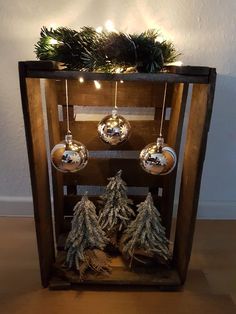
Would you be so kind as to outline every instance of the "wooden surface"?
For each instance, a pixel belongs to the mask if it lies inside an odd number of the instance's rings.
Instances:
[[[111,264],[112,270],[109,275],[98,275],[91,273],[86,275],[86,276],[82,283],[79,276],[72,271],[67,270],[63,266],[65,259],[66,255],[64,251],[59,251],[57,256],[57,260],[54,269],[54,276],[57,276],[61,279],[68,281],[72,284],[85,285],[133,285],[154,286],[159,287],[159,289],[163,288],[171,290],[176,289],[180,286],[181,283],[177,271],[170,269],[166,269],[162,267],[139,269],[139,271],[131,271],[124,263],[121,258],[115,258],[111,260]],[[52,282],[55,282],[55,278]]]
[[[0,224],[0,311],[4,314],[40,314],[45,313],[56,314],[75,313],[79,311],[80,314],[159,314],[236,314],[236,308],[232,300],[236,300],[236,271],[235,267],[236,261],[236,221],[197,221],[192,257],[187,280],[181,292],[158,292],[155,288],[135,287],[115,287],[90,286],[82,289],[65,291],[51,291],[47,289],[42,289],[39,276],[39,270],[34,223],[33,218],[8,218],[0,217]],[[8,249],[11,242],[11,250]]]
[[[60,134],[60,129],[58,113],[58,101],[56,91],[56,82],[53,80],[45,80],[45,94],[47,115],[48,127],[49,140],[50,150],[63,139]],[[62,173],[58,172],[51,164],[52,177],[53,187],[53,200],[54,200],[53,204],[54,208],[55,224],[55,229],[56,237],[57,239],[63,227],[64,214],[63,211],[63,178]]]
[[[51,274],[52,265],[55,258],[52,219],[48,170],[47,157],[44,130],[43,114],[41,101],[40,88],[40,81],[37,79],[25,79],[25,71],[24,64],[20,64],[19,68],[20,72],[20,77],[21,95],[25,126],[30,169],[34,206],[35,224],[36,228],[37,238],[41,276],[43,286],[47,286],[49,278]]]
[[[83,73],[84,80],[104,80],[107,87],[101,91],[97,91],[97,95],[91,92],[92,85],[88,81],[81,87],[77,81],[69,82],[70,93],[72,104],[81,104],[86,100],[87,104],[104,104],[108,105],[107,99],[113,98],[114,88],[112,81],[121,79],[126,81],[118,93],[122,104],[126,106],[125,97],[132,106],[142,106],[142,93],[149,106],[157,106],[155,114],[156,122],[155,126],[149,121],[134,122],[134,135],[122,148],[126,150],[136,151],[147,144],[152,137],[156,138],[158,131],[160,106],[163,95],[159,95],[159,91],[163,93],[163,82],[168,82],[168,105],[171,105],[171,115],[170,122],[165,121],[165,134],[171,145],[176,148],[177,154],[179,149],[187,92],[187,83],[193,83],[193,89],[189,122],[184,158],[178,217],[177,222],[174,255],[174,262],[183,283],[186,276],[191,250],[195,219],[197,208],[202,170],[214,93],[215,70],[209,68],[210,75],[206,74],[206,68],[186,69],[185,74],[158,73],[154,74],[135,73],[129,74]],[[23,104],[26,104],[24,113],[26,124],[26,132],[29,138],[29,152],[31,163],[31,177],[39,184],[33,187],[34,199],[36,203],[36,225],[41,229],[45,219],[48,226],[47,232],[52,232],[50,216],[45,217],[43,213],[49,214],[50,199],[49,195],[47,167],[43,126],[42,109],[36,110],[41,106],[39,80],[33,78],[39,77],[59,79],[78,79],[82,73],[78,71],[44,71],[32,70],[33,64],[21,63],[25,75],[34,77],[28,79],[28,101],[26,97],[24,82],[21,84]],[[111,176],[120,169],[124,169],[124,179],[130,187],[148,187],[153,194],[155,201],[158,197],[159,187],[164,188],[160,205],[163,221],[169,235],[171,222],[176,173],[175,171],[166,178],[149,175],[143,172],[138,163],[137,155],[134,159],[124,157],[120,159],[107,157],[99,158],[94,155],[90,157],[88,166],[76,175],[72,174],[63,175],[63,185],[67,186],[67,192],[72,196],[77,194],[77,185],[83,185],[102,186],[107,184],[106,178]],[[46,97],[50,108],[48,109],[49,119],[50,142],[52,147],[53,142],[59,138],[58,125],[58,117],[56,103],[64,101],[64,82],[57,83],[48,81]],[[79,123],[71,124],[77,136],[83,135],[86,143],[90,150],[96,151],[96,149],[105,151],[91,133],[87,135],[89,125]],[[50,236],[48,245],[47,233],[41,235],[46,246],[51,248],[49,254],[45,249],[41,250],[41,264],[43,273],[49,273],[49,263],[53,245]],[[57,202],[61,201],[62,183],[56,174],[55,179],[54,195],[58,197]],[[56,221],[62,221],[62,211],[59,204],[59,210],[56,214]],[[146,92],[140,93],[142,86],[153,93],[150,97]],[[38,155],[31,148],[36,149],[36,144],[42,149]],[[73,119],[73,107],[70,106],[70,119]],[[95,123],[90,122],[91,130],[95,131]],[[78,125],[81,125],[81,133],[76,130]],[[44,220],[38,219],[37,215],[43,215]],[[56,228],[57,236],[60,231],[57,224]],[[135,83],[139,88],[135,94]],[[195,71],[196,75],[192,76],[191,71]],[[58,95],[56,86],[60,86]],[[47,261],[46,265],[42,264],[43,260]],[[40,163],[39,157],[44,161]],[[37,202],[43,206],[38,207]],[[86,86],[90,89],[88,93]],[[54,116],[56,121],[52,122]],[[80,89],[80,94],[76,89]],[[45,286],[46,279],[43,280]]]
[[[84,80],[88,81],[92,80],[111,81],[121,81],[119,80],[127,81],[142,81],[157,82],[180,83],[200,83],[204,84],[208,83],[208,76],[205,75],[201,76],[192,76],[190,75],[186,76],[178,74],[166,73],[158,73],[154,74],[150,73],[141,73],[121,74],[99,73],[84,72],[76,71],[34,71],[30,70],[26,72],[28,77],[37,78],[62,79],[74,79],[78,80],[82,74]]]
[[[170,119],[168,126],[168,133],[166,137],[166,143],[175,150],[178,162],[179,160],[179,151],[182,135],[183,124],[185,113],[186,104],[188,92],[188,84],[179,83],[172,86],[174,87],[172,95],[171,105],[172,109]],[[163,193],[161,202],[166,212],[163,218],[163,222],[166,227],[166,234],[168,238],[171,231],[171,223],[173,211],[175,191],[176,182],[177,166],[170,175],[163,177]]]
[[[118,107],[156,107],[161,108],[162,104],[164,85],[163,83],[137,82],[131,82],[122,83],[118,82],[117,95],[117,103]],[[96,106],[105,106],[114,107],[115,82],[109,81],[101,81],[101,89],[96,89],[93,81],[86,81],[82,84],[77,80],[68,80],[68,93],[69,105]],[[57,80],[57,87],[58,103],[65,106],[65,85],[64,80]]]
[[[215,83],[216,73],[212,70],[211,77],[211,85],[203,85],[197,84],[193,85],[192,98],[188,124],[187,135],[184,153],[182,177],[179,201],[175,239],[174,252],[173,256],[175,264],[179,272],[182,282],[185,281],[186,276],[191,253],[195,222],[197,211],[200,188],[201,177],[205,155],[207,139],[213,103]]]

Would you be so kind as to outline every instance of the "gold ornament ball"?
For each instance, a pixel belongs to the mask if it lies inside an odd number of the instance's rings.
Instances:
[[[131,129],[130,123],[122,116],[117,114],[117,110],[113,110],[111,115],[106,116],[99,122],[98,127],[98,133],[103,142],[107,143],[111,145],[116,145],[125,142],[129,137]]]
[[[54,147],[51,152],[51,161],[53,166],[59,171],[65,173],[71,173],[76,172],[82,169],[87,165],[88,159],[88,151],[85,146],[81,143],[77,141],[72,139],[72,135],[71,134],[67,134],[64,141],[62,141],[54,146]]]
[[[140,156],[140,164],[143,169],[144,170],[149,173],[153,175],[166,175],[170,173],[175,167],[176,166],[177,158],[175,151],[170,147],[165,144],[163,138],[159,137],[161,138],[158,138],[156,143],[153,143],[149,144],[141,151]]]

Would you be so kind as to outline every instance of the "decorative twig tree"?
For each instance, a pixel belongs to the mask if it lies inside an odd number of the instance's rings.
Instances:
[[[109,181],[104,194],[101,197],[103,205],[100,211],[99,216],[99,222],[102,228],[110,239],[110,241],[113,245],[117,245],[117,236],[118,232],[122,231],[129,225],[130,221],[135,214],[130,205],[133,203],[132,200],[128,199],[126,192],[126,183],[121,179],[122,170],[119,170],[115,176],[108,179]]]
[[[86,270],[91,269],[99,273],[105,273],[109,272],[109,260],[105,253],[102,251],[108,241],[105,235],[105,233],[101,228],[98,222],[98,218],[96,214],[96,209],[94,204],[88,198],[86,193],[79,202],[75,205],[74,210],[74,216],[72,220],[72,228],[68,236],[66,241],[65,248],[67,250],[66,265],[70,269],[72,268],[78,271],[82,280]]]
[[[154,205],[151,193],[148,194],[144,202],[141,202],[138,206],[138,213],[135,220],[131,222],[121,238],[121,244],[120,246],[123,254],[130,262],[130,266],[131,268],[133,259],[143,262],[148,258],[152,258],[156,259],[161,263],[165,264],[169,258],[168,240],[165,235],[165,229],[161,223],[161,218],[159,213],[157,209]]]

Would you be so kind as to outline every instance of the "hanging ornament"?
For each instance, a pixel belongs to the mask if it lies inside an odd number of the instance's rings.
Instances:
[[[73,139],[69,126],[68,100],[68,91],[67,80],[65,80],[66,94],[67,121],[67,133],[64,140],[54,146],[51,152],[51,160],[52,164],[58,171],[66,173],[67,172],[71,173],[76,172],[82,169],[87,165],[88,159],[88,151],[85,146],[81,143]]]
[[[161,123],[160,128],[160,132],[156,142],[148,144],[140,153],[140,164],[143,169],[147,172],[154,175],[166,175],[170,173],[176,166],[177,158],[176,154],[173,148],[169,147],[168,145],[164,143],[164,139],[162,136],[163,122],[164,118],[165,104],[166,97],[167,83],[166,82],[165,86],[163,102],[162,111]]]
[[[115,83],[115,103],[113,111],[112,109],[112,114],[106,116],[99,122],[98,127],[98,133],[100,137],[104,142],[109,144],[112,145],[116,145],[125,142],[128,138],[130,134],[131,128],[130,123],[122,116],[118,114],[117,103],[117,80]]]

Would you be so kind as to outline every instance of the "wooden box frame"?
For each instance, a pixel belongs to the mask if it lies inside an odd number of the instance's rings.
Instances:
[[[60,250],[55,264],[55,245],[60,249],[61,241],[64,237],[66,220],[65,216],[67,203],[74,199],[73,204],[77,200],[76,193],[77,176],[67,179],[52,168],[52,179],[54,203],[54,224],[52,217],[49,176],[47,150],[41,92],[40,79],[45,79],[46,106],[50,148],[60,141],[63,127],[60,129],[58,117],[58,95],[57,80],[71,79],[71,91],[76,80],[82,75],[85,81],[100,80],[109,84],[117,80],[121,80],[151,87],[152,96],[149,101],[159,104],[156,108],[156,119],[158,120],[158,110],[160,111],[160,102],[155,96],[165,81],[169,84],[167,97],[172,109],[166,132],[167,143],[179,153],[185,109],[189,85],[192,84],[192,96],[184,151],[181,183],[180,188],[176,227],[174,241],[173,257],[170,269],[157,269],[153,272],[140,275],[117,268],[114,275],[110,278],[88,278],[84,283],[90,284],[153,285],[159,288],[171,290],[181,286],[185,281],[190,258],[199,196],[201,178],[213,103],[216,75],[216,69],[205,67],[168,67],[166,72],[154,74],[135,73],[129,74],[90,73],[84,72],[58,70],[55,62],[28,61],[19,63],[20,86],[30,169],[36,230],[42,283],[43,287],[69,287],[80,282],[73,274],[60,268],[58,261],[61,257]],[[176,169],[172,174],[161,179],[153,175],[148,188],[156,195],[154,190],[155,184],[153,180],[160,181],[163,188],[162,205],[163,221],[166,227],[168,237],[170,233],[176,178]],[[63,195],[63,186],[66,180],[68,196]],[[137,181],[142,180],[141,174],[137,174]],[[87,176],[85,172],[84,182],[87,182]],[[143,173],[144,182],[148,180]],[[145,135],[146,144],[148,144],[147,135]],[[134,97],[134,87],[131,92]],[[124,166],[128,161],[122,161]],[[136,126],[143,126],[142,122]],[[111,161],[110,168],[114,168]],[[55,226],[55,238],[53,231]],[[127,97],[125,91],[123,96]]]

